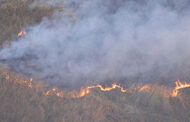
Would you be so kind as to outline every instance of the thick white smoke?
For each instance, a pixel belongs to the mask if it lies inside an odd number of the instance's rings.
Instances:
[[[146,81],[155,80],[154,76],[159,77],[172,77],[173,79],[188,76],[189,68],[190,52],[189,48],[190,42],[190,14],[188,6],[189,0],[173,1],[174,2],[163,0],[159,2],[148,0],[147,1],[133,0],[80,0],[76,2],[72,1],[66,2],[66,9],[62,12],[55,12],[53,20],[44,19],[40,24],[28,28],[28,32],[26,36],[12,43],[11,46],[5,47],[0,51],[1,58],[9,60],[14,59],[27,58],[28,65],[22,61],[10,64],[16,68],[16,70],[26,72],[31,74],[35,77],[37,73],[48,81],[62,83],[73,83],[85,81],[106,81],[110,80],[115,81],[126,81],[131,78],[139,77],[141,81]],[[68,12],[69,12],[73,15],[69,16]],[[186,76],[181,76],[182,74]]]

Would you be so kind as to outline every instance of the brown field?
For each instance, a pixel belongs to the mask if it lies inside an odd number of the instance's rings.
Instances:
[[[17,32],[18,34],[21,30],[25,29],[26,26],[31,24],[35,24],[41,21],[42,17],[47,16],[47,17],[53,14],[53,9],[49,7],[37,7],[34,9],[29,9],[28,6],[30,4],[35,0],[7,0],[5,1],[0,1],[0,41],[2,44],[2,41],[10,41],[16,38],[17,38]]]
[[[109,92],[104,92],[97,89],[92,89],[90,93],[86,96],[80,98],[58,97],[54,95],[44,95],[44,89],[43,84],[36,82],[35,87],[30,88],[26,85],[19,84],[13,79],[8,80],[4,74],[4,68],[0,66],[0,122],[190,122],[190,88],[181,89],[177,97],[172,97],[170,94],[173,88],[167,86],[155,85],[151,85],[151,88],[149,90],[145,90],[141,92],[139,90],[135,90],[131,93],[128,94],[120,92],[120,89],[115,89]],[[53,8],[49,7],[41,7],[39,6],[34,9],[28,9],[28,5],[35,0],[5,0],[4,2],[0,2],[0,43],[7,41],[9,42],[14,39],[18,38],[17,35],[21,30],[25,29],[27,25],[35,24],[40,22],[44,16],[49,17],[53,14]],[[133,84],[127,87],[129,89],[137,88],[137,84]]]
[[[11,122],[15,121],[32,122],[47,121],[52,122],[62,122],[66,121],[68,122],[72,121],[77,122],[91,121],[100,122],[110,121],[113,122],[117,121],[130,122],[151,122],[156,121],[161,122],[188,122],[190,119],[190,113],[189,109],[190,105],[189,101],[190,99],[190,89],[188,88],[181,90],[180,91],[177,97],[172,97],[170,94],[171,90],[164,86],[155,85],[151,85],[150,89],[141,91],[135,90],[130,93],[123,93],[118,89],[107,92],[100,91],[99,89],[92,89],[89,95],[79,98],[63,97],[58,97],[52,94],[48,96],[44,94],[44,90],[43,85],[36,82],[31,88],[26,85],[19,84],[16,80],[11,78],[9,79],[5,76],[3,70],[1,73],[0,98],[1,96],[0,105],[0,121]],[[127,89],[132,89],[139,86],[134,84]]]

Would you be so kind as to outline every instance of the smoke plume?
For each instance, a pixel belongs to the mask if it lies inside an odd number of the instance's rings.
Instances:
[[[190,51],[189,47],[190,43],[190,17],[189,0],[160,0],[159,2],[155,0],[76,0],[69,0],[64,2],[65,10],[63,11],[56,11],[53,16],[53,19],[44,18],[40,24],[27,27],[27,35],[15,41],[14,40],[10,46],[5,46],[0,52],[0,58],[5,60],[14,70],[29,74],[40,79],[45,79],[48,83],[73,84],[89,81],[127,81],[135,79],[144,82],[150,82],[163,81],[167,79],[174,80],[180,78],[189,79],[190,55]],[[48,3],[40,2],[49,5],[54,5],[52,1]]]

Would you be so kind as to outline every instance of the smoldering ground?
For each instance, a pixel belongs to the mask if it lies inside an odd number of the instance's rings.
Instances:
[[[9,46],[5,46],[0,52],[0,57],[16,71],[25,73],[33,77],[46,80],[48,83],[71,84],[75,84],[80,82],[93,81],[132,81],[137,80],[143,82],[151,82],[174,81],[178,79],[186,80],[189,79],[189,66],[190,52],[189,50],[190,38],[189,34],[190,30],[190,25],[189,0],[183,0],[179,1],[175,0],[163,0],[159,1],[143,0],[144,1],[136,0],[108,0],[104,1],[100,0],[91,1],[87,0],[71,1],[73,0],[64,2],[63,11],[56,11],[52,19],[44,18],[40,24],[29,26],[27,29],[27,35],[15,41]],[[50,1],[48,1],[48,5],[57,5]],[[37,4],[33,4],[30,10]],[[45,4],[43,1],[39,4]]]

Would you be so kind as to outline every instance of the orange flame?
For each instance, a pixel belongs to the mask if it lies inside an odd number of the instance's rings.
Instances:
[[[80,98],[85,96],[89,94],[90,93],[90,89],[98,88],[102,91],[110,91],[114,89],[119,88],[121,92],[126,93],[127,93],[127,90],[119,84],[117,84],[113,83],[111,87],[105,87],[105,89],[102,85],[98,84],[93,86],[88,86],[85,88],[81,88],[80,92],[78,93],[74,92],[73,94],[72,92],[72,97],[75,98]]]
[[[64,92],[62,91],[59,92],[57,88],[53,88],[44,93],[45,95],[50,96],[54,96],[54,95],[58,97],[63,97],[64,96]]]
[[[79,93],[75,92],[72,92],[71,94],[72,98],[80,98],[85,96],[89,94],[90,93],[90,89],[88,88],[81,88],[80,92]]]
[[[109,87],[103,87],[103,86],[99,84],[85,87],[80,89],[80,91],[79,92],[75,91],[72,91],[68,93],[69,97],[76,98],[80,98],[85,96],[89,94],[91,89],[93,89],[97,88],[101,90],[102,91],[106,91],[104,92],[110,91],[117,88],[120,89],[121,92],[126,93],[133,93],[134,89],[133,90],[129,89],[126,89],[119,84],[114,83]],[[35,83],[34,83],[32,78],[28,79],[22,78],[24,77],[13,76],[6,72],[5,72],[3,73],[2,73],[7,81],[13,81],[21,85],[28,86],[26,87],[33,88],[38,88]],[[176,97],[178,95],[179,91],[180,90],[185,88],[190,87],[190,84],[186,82],[183,83],[179,80],[175,82],[176,86],[173,90],[171,96]],[[43,91],[43,94],[49,96],[55,96],[63,98],[65,94],[64,91],[55,87],[47,91]],[[150,85],[145,85],[141,87],[140,86],[139,92],[145,91],[149,91],[151,89]]]
[[[145,91],[149,91],[150,87],[149,85],[146,85],[142,86],[139,90],[139,92]]]
[[[22,31],[18,33],[18,37],[20,37],[27,34],[26,33],[25,31]]]
[[[6,74],[5,78],[7,79],[5,80],[9,80],[10,78],[9,74]]]
[[[29,88],[33,88],[33,79],[32,78],[28,79],[27,80],[21,77],[13,77],[7,73],[5,73],[5,78],[7,81],[14,80],[16,83],[29,87]]]
[[[189,84],[186,82],[183,83],[179,80],[175,82],[176,86],[173,90],[172,95],[174,97],[176,97],[178,94],[180,89],[184,89],[185,88],[190,87],[190,84]]]

